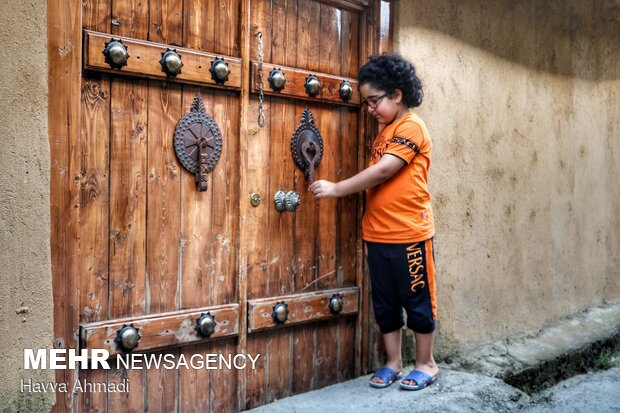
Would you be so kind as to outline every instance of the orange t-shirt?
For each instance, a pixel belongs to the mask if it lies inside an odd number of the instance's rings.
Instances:
[[[367,204],[362,223],[363,239],[371,242],[394,243],[416,242],[431,238],[434,234],[434,223],[431,205],[431,196],[428,190],[428,171],[430,167],[432,144],[424,122],[415,114],[410,112],[387,126],[374,140],[370,165],[376,164],[384,154],[394,155],[404,160],[406,164],[385,182],[367,190]]]

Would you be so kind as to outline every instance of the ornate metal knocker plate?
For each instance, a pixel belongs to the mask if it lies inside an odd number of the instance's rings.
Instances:
[[[219,128],[215,121],[205,113],[205,108],[199,92],[197,92],[196,96],[188,113],[181,118],[176,127],[174,137],[174,145],[176,154],[183,167],[189,171],[195,174],[197,184],[200,191],[206,191],[208,173],[212,171],[219,160],[222,149],[222,136]]]
[[[308,107],[306,107],[301,118],[301,122],[297,127],[291,139],[291,147],[292,155],[296,165],[304,172],[305,178],[311,182],[314,181],[315,171],[321,160],[323,152],[323,142],[319,131],[315,126],[313,115]]]

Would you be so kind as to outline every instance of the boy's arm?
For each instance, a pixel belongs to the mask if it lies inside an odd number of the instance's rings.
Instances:
[[[348,179],[335,183],[323,180],[314,181],[308,189],[318,198],[327,197],[341,197],[356,193],[375,186],[389,179],[407,163],[404,160],[394,155],[386,154],[381,157],[378,163],[368,168]]]

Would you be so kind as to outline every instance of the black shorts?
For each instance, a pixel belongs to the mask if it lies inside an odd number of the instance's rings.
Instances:
[[[369,268],[371,281],[373,306],[376,320],[383,335],[402,328],[404,324],[403,307],[407,313],[407,326],[415,332],[425,334],[435,331],[436,308],[435,285],[435,272],[433,242],[432,238],[424,241],[402,244],[391,244],[371,242],[367,242]]]

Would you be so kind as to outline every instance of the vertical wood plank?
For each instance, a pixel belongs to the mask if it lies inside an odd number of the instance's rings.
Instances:
[[[340,231],[337,213],[338,199],[321,199],[319,203],[318,254],[318,268],[317,289],[335,288],[337,284],[338,272],[337,259],[340,255],[340,246],[338,242]],[[337,109],[326,105],[321,105],[318,122],[319,128],[323,136],[324,144],[323,156],[318,174],[319,178],[334,181],[339,181],[340,168],[337,161],[340,157],[339,115]],[[321,19],[322,34],[320,44],[320,71],[327,73],[340,73],[340,68],[340,42],[338,27],[340,18],[338,9],[322,4],[320,13]],[[316,355],[315,366],[316,387],[320,388],[330,384],[331,379],[330,372],[336,371],[337,363],[337,349],[332,346],[319,346],[315,349]],[[317,325],[317,343],[337,342],[337,325],[331,322]]]
[[[210,176],[214,199],[212,223],[213,237],[211,241],[213,247],[214,267],[212,304],[222,304],[234,302],[236,298],[235,260],[236,254],[235,237],[237,230],[238,178],[238,102],[233,92],[223,91],[214,91],[214,107],[212,115],[218,124],[223,135],[223,150],[219,163],[212,172]],[[234,398],[234,390],[238,379],[235,370],[214,370],[211,377],[212,411],[232,411],[236,405]],[[213,343],[214,352],[221,354],[234,353],[230,339]]]
[[[78,226],[80,210],[80,161],[79,144],[81,125],[80,104],[81,54],[82,47],[81,26],[81,3],[77,1],[48,0],[47,5],[48,24],[47,28],[48,48],[48,136],[50,144],[50,209],[51,227],[50,232],[52,279],[52,291],[54,303],[54,348],[77,348],[76,338],[79,319],[79,273]],[[54,411],[59,412],[75,410],[77,406],[72,392],[63,393],[57,392]],[[55,377],[57,383],[66,383],[71,386],[75,378],[75,370],[56,370]]]
[[[84,29],[105,32],[110,32],[111,14],[111,0],[82,0],[82,24]]]
[[[117,35],[126,36],[139,39],[147,40],[148,34],[149,4],[148,0],[112,0],[112,33]]]
[[[184,0],[184,37],[185,47],[198,50],[212,52],[215,32],[214,18],[215,12],[214,13],[216,1],[192,0]]]
[[[248,196],[253,192],[259,193],[262,199],[260,207],[248,209],[246,219],[241,221],[248,228],[244,238],[247,246],[247,298],[264,297],[269,289],[269,271],[274,262],[270,253],[269,237],[264,234],[274,224],[269,220],[272,216],[274,193],[271,188],[269,179],[271,172],[270,157],[272,124],[273,126],[271,98],[266,97],[264,103],[266,118],[266,127],[259,128],[253,115],[249,120],[246,145],[252,148],[247,154],[246,186],[249,190]],[[264,354],[260,360],[256,370],[247,371],[245,377],[246,396],[244,401],[248,409],[268,402],[267,394],[270,354],[268,350],[269,333],[248,335],[247,352]],[[265,62],[271,62],[271,36],[272,12],[270,0],[259,0],[250,2],[251,35],[249,40],[252,59],[258,59],[258,32],[262,32],[263,58]],[[254,108],[258,108],[258,102],[255,96],[249,100]],[[264,88],[269,87],[264,73]],[[250,111],[254,114],[258,113],[258,109]]]
[[[272,23],[271,18],[272,14],[271,5],[271,0],[256,0],[251,2],[251,10],[250,14],[251,22],[251,30],[252,36],[250,40],[252,43],[250,49],[251,60],[258,60],[258,49],[256,36],[258,32],[262,32],[263,46],[263,62],[272,62],[271,50],[272,38]],[[265,74],[265,81],[268,75],[269,74]]]
[[[210,186],[213,193],[212,218],[212,237],[209,241],[212,246],[213,262],[212,305],[234,302],[236,298],[236,267],[235,269],[238,199],[239,190],[238,183],[238,100],[234,92],[222,91],[213,91],[213,110],[211,114],[219,126],[223,137],[223,148],[220,160],[210,175]],[[210,386],[211,390],[211,412],[233,411],[236,405],[235,398],[235,389],[237,381],[237,373],[233,370],[214,370],[211,374]],[[234,353],[232,340],[215,341],[212,345],[213,353],[224,354]]]
[[[338,286],[350,286],[356,284],[357,245],[357,229],[359,222],[357,218],[358,201],[363,194],[359,193],[344,197],[339,200],[340,236],[338,241],[340,245],[340,258],[338,276]],[[358,173],[357,147],[358,133],[358,117],[357,110],[349,108],[339,108],[339,126],[338,134],[341,138],[340,164],[341,174],[340,179],[346,179]]]
[[[110,272],[109,319],[143,314],[145,310],[145,274],[146,201],[147,104],[148,94],[147,82],[122,79],[113,79],[111,91],[111,137],[110,206]]]
[[[250,0],[240,0],[240,55],[242,59],[239,122],[238,126],[239,134],[239,163],[240,167],[239,176],[240,187],[239,189],[240,197],[239,201],[238,258],[237,296],[240,307],[239,334],[237,344],[237,354],[248,354],[247,319],[248,271],[249,239],[246,231],[250,226],[245,224],[250,212],[253,208],[249,202],[249,198],[252,191],[249,181],[252,177],[248,176],[250,151],[248,143],[250,136],[249,129],[251,108],[249,95],[250,69],[250,43],[252,39],[250,17]],[[238,383],[237,396],[237,408],[244,411],[247,407],[247,379],[251,374],[246,374],[246,370],[239,370],[237,376]]]
[[[233,412],[239,410],[236,395],[238,376],[233,364],[229,370],[226,366],[220,369],[212,370],[210,380],[212,384],[210,397],[211,401],[210,411],[215,413],[224,412]],[[220,354],[226,357],[230,354],[236,355],[236,346],[233,339],[226,340],[218,340],[213,343],[213,353]],[[251,369],[251,363],[247,360],[247,364],[246,369]]]
[[[95,74],[92,78],[82,78],[82,126],[81,151],[80,230],[80,283],[79,296],[80,322],[92,322],[106,319],[108,312],[108,261],[109,173],[109,153],[110,131],[109,127],[110,111],[110,81]],[[106,395],[101,392],[91,392],[86,394],[78,393],[78,398],[82,399],[80,405],[91,411],[106,411]],[[97,370],[81,370],[81,376],[88,382],[105,382],[107,375],[100,375]]]
[[[194,175],[184,170],[180,177],[182,182],[181,189],[181,252],[182,256],[181,281],[182,288],[181,307],[188,308],[212,305],[213,301],[213,287],[214,264],[212,240],[213,236],[212,225],[213,192],[212,181],[212,174],[209,175],[209,186],[206,192],[200,192],[196,187]],[[192,370],[183,369],[179,371],[181,387],[180,404],[182,411],[209,411],[210,399],[211,389],[210,370],[198,372]],[[182,113],[187,113],[196,95],[197,88],[185,86],[183,93]],[[205,107],[206,113],[213,113],[214,102],[213,97],[213,91],[206,90],[200,90]],[[204,346],[191,346],[180,349],[187,357],[191,357],[191,351],[200,351],[205,348],[212,350],[211,344]],[[193,382],[196,389],[187,388],[188,384]]]
[[[219,162],[209,176],[209,183],[210,189],[213,193],[212,218],[212,235],[209,242],[212,246],[213,262],[212,305],[234,302],[236,295],[235,267],[237,222],[237,207],[239,200],[238,176],[239,172],[238,153],[238,99],[234,92],[215,90],[213,94],[213,109],[210,114],[214,119],[221,130],[223,143],[222,153]]]
[[[151,313],[170,311],[180,308],[180,275],[179,266],[181,201],[180,197],[181,185],[181,168],[175,156],[173,145],[174,129],[182,114],[182,89],[180,85],[156,81],[148,81],[148,97],[147,196],[147,269],[145,306],[147,311]],[[149,26],[147,36],[150,41],[182,46],[182,31],[183,25],[182,0],[149,0],[148,5]],[[179,370],[151,369],[145,371],[146,410],[156,412],[177,411],[179,401]],[[172,348],[169,352],[178,356],[179,351]]]
[[[148,40],[171,45],[183,46],[183,0],[149,0],[148,4],[149,10],[149,23]]]
[[[98,321],[106,319],[108,312],[108,250],[109,186],[110,100],[110,80],[100,75],[85,75],[81,80],[82,102],[81,162],[80,227],[80,296],[79,300],[80,322]],[[110,32],[111,0],[87,0],[82,2],[82,24],[85,29],[103,32]],[[107,410],[107,396],[105,392],[85,392],[77,394],[79,410],[89,412],[103,412]],[[107,372],[103,370],[80,369],[80,379],[90,383],[107,383]]]
[[[215,29],[214,42],[212,46],[214,53],[232,56],[239,56],[239,12],[240,14],[239,0],[214,0],[215,5],[214,16],[214,23]]]
[[[355,376],[355,347],[356,319],[354,318],[348,317],[337,320],[338,336],[338,358],[337,375],[336,380],[339,382],[351,379]]]
[[[178,404],[179,396],[178,392],[179,386],[179,371],[175,369],[154,368],[144,369],[146,392],[146,399],[145,412],[176,412],[178,409]],[[175,349],[171,349],[167,351],[151,353],[154,356],[164,355],[168,353],[174,355],[174,360],[178,360],[179,356],[179,350]]]
[[[210,381],[210,370],[204,369],[184,369],[180,371],[180,396],[179,411],[188,413],[199,412],[211,412],[211,397],[209,385]],[[207,342],[202,344],[186,346],[181,348],[180,352],[185,358],[189,360],[193,354],[204,353],[212,353],[211,348],[211,343]]]
[[[321,69],[320,55],[321,51],[321,42],[323,34],[321,7],[321,3],[316,1],[308,0],[308,12],[307,16],[308,22],[308,36],[309,42],[307,50],[307,62],[306,60],[307,70],[320,71]]]
[[[130,392],[108,392],[108,412],[120,412],[137,413],[146,411],[145,398],[145,390],[146,386],[145,379],[145,369],[128,370],[123,367],[117,368],[115,363],[112,363],[108,372],[108,383],[118,385],[123,383],[127,383]]]
[[[79,402],[78,407],[78,411],[82,412],[97,413],[107,412],[107,393],[99,391],[86,391],[78,395]],[[80,369],[80,383],[95,383],[97,384],[102,383],[107,384],[108,376],[108,371],[103,369]]]
[[[294,217],[295,278],[294,287],[295,292],[316,290],[317,267],[316,262],[317,253],[318,203],[315,197],[308,192],[309,183],[305,179],[303,172],[295,167],[295,188],[302,198],[302,202]],[[292,329],[293,341],[293,384],[292,392],[295,394],[308,391],[314,388],[314,378],[315,330],[314,326],[299,326]],[[303,69],[309,69],[313,64],[312,60],[316,53],[314,41],[317,38],[312,38],[313,31],[317,26],[312,17],[318,9],[318,4],[309,0],[298,0],[297,9],[296,66]],[[294,126],[299,124],[305,105],[298,102],[295,106]],[[315,107],[312,112],[317,115]]]
[[[176,310],[178,306],[179,285],[178,280],[179,271],[180,217],[180,203],[181,167],[176,158],[173,146],[173,138],[176,124],[181,116],[181,86],[173,84],[163,84],[158,81],[149,81],[148,96],[148,133],[147,220],[148,224],[147,249],[147,272],[146,311],[152,313]]]

